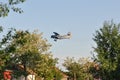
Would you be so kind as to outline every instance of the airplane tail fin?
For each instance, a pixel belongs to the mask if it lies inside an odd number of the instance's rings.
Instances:
[[[68,32],[67,35],[70,36],[71,34],[71,32]]]
[[[69,37],[70,39],[72,35],[71,36],[71,32],[69,32],[67,34]]]

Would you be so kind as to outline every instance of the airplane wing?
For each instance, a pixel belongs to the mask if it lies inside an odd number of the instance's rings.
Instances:
[[[60,35],[56,32],[52,32],[56,35]]]

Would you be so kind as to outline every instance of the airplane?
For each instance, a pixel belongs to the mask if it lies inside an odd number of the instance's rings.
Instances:
[[[53,38],[55,42],[56,41],[59,39],[59,40],[64,39],[70,39],[71,37],[71,32],[69,32],[65,35],[61,35],[56,32],[52,32],[55,34],[50,36],[52,37],[50,38]]]

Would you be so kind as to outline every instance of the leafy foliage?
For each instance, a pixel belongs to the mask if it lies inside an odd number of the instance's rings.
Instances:
[[[104,22],[104,24],[102,28],[101,27],[99,31],[96,31],[96,36],[95,34],[93,39],[96,43],[97,45],[98,46],[94,47],[94,49],[97,54],[96,56],[98,57],[96,59],[100,65],[101,69],[101,77],[103,77],[103,80],[105,80],[109,78],[110,78],[109,80],[117,79],[117,80],[120,79],[120,77],[118,78],[118,75],[120,75],[120,72],[117,71],[120,71],[120,70],[119,66],[120,68],[119,62],[120,64],[120,30],[119,32],[120,28],[120,24],[117,24],[119,25],[113,23],[113,21],[110,22],[112,23],[106,22]]]
[[[25,2],[25,0],[8,0],[6,1],[1,1],[0,4],[0,17],[4,17],[9,15],[7,14],[11,11],[9,10],[13,10],[15,12],[22,13],[24,11],[20,8],[16,7],[15,6],[21,3]]]
[[[36,74],[38,74],[38,76],[50,79],[53,78],[54,74],[53,72],[52,74],[52,70],[51,68],[55,66],[57,62],[57,59],[54,59],[50,53],[49,51],[48,51],[51,46],[47,41],[48,40],[44,39],[43,40],[42,33],[37,33],[39,32],[35,31],[31,33],[28,31],[19,31],[21,30],[17,31],[16,29],[11,29],[13,30],[8,31],[7,35],[4,36],[1,42],[1,53],[3,56],[0,56],[3,63],[4,64],[2,68],[0,69],[2,70],[7,68],[8,69],[12,69],[14,72],[14,76],[16,76],[16,77],[22,74],[22,75],[26,76],[31,73],[28,71],[31,70]],[[12,68],[18,65],[24,66],[23,67],[23,69],[18,71],[20,72],[18,73],[16,69],[18,68]],[[2,59],[2,57],[4,58],[5,59]],[[7,57],[5,58],[3,57]],[[2,75],[2,72],[1,73]]]
[[[8,64],[9,66],[9,62],[7,62],[11,59],[10,58],[11,55],[6,52],[5,48],[9,43],[10,38],[11,40],[11,33],[13,29],[12,29],[6,34],[7,35],[3,37],[5,38],[1,39],[0,44],[0,66],[1,64],[0,69],[0,76],[1,80],[3,76],[2,74],[4,70],[7,66]]]
[[[86,79],[93,80],[93,79],[92,75],[89,71],[91,67],[92,65],[93,67],[93,63],[88,60],[90,59],[86,58],[81,58],[77,61],[73,58],[71,58],[67,57],[63,64],[68,71],[68,75],[75,80],[85,80]]]

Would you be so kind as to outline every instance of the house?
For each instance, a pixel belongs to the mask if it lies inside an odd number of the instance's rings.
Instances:
[[[68,76],[66,74],[62,73],[63,77],[61,80],[68,80]]]
[[[13,65],[9,67],[9,69],[5,69],[5,71],[4,71],[4,78],[5,80],[11,80],[12,79],[12,80],[25,80],[25,78],[24,75],[21,75],[20,77],[17,78],[15,78],[14,74],[17,71],[19,73],[24,72],[24,67],[22,65]],[[35,80],[35,73],[31,70],[27,68],[27,73],[29,73],[27,76],[27,77],[26,76],[27,80]],[[19,71],[19,72],[18,71]]]
[[[30,75],[27,76],[27,80],[35,80],[35,75],[28,74]],[[25,80],[25,78],[22,74],[21,76],[17,78],[13,78],[12,80]]]
[[[26,78],[28,79],[26,80],[44,80],[44,78],[38,77],[36,73],[35,73],[30,69],[27,68],[27,72],[29,73]],[[12,69],[11,69],[13,73],[15,72],[13,71],[23,71],[24,73],[24,67],[21,65],[15,65],[15,67],[14,65]],[[63,72],[59,69],[55,67],[51,69],[54,69],[59,72],[61,72],[59,73],[63,76],[61,80],[68,80],[68,76]],[[25,80],[25,79],[24,75],[22,75],[17,78],[16,79],[15,77],[11,79],[14,80]],[[51,80],[57,80],[55,78]],[[14,74],[13,74],[13,75],[14,75]]]
[[[12,76],[11,77],[12,72],[13,71],[9,70],[6,69],[3,74],[4,76],[4,80],[11,80]]]
[[[68,77],[70,76],[67,75],[62,71],[56,67],[53,67],[54,69],[62,75],[62,79],[60,80],[68,80]],[[55,80],[56,80],[56,79],[55,78]]]

